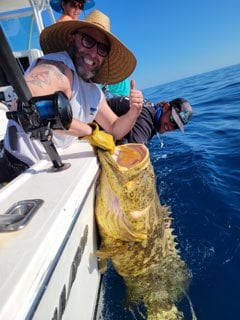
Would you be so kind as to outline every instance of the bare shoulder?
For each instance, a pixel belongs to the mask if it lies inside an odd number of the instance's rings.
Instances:
[[[71,90],[73,78],[72,72],[63,62],[50,60],[44,60],[40,59],[35,67],[27,74],[25,76],[26,81],[34,97],[36,95],[48,94],[52,93],[56,91],[63,91],[69,98],[71,95]]]
[[[70,21],[73,20],[69,15],[65,14],[62,15],[62,17],[61,15],[57,21],[58,22],[66,21]]]
[[[42,66],[42,68],[50,69],[55,70],[55,69],[64,74],[66,74],[67,73],[69,69],[62,61],[48,60],[40,59],[37,64],[37,66]]]

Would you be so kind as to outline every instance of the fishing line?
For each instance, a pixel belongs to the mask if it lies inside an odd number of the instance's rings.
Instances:
[[[185,291],[184,293],[188,301],[192,317],[192,320],[197,320],[197,317],[195,313],[191,299],[187,293]]]
[[[164,145],[162,136],[161,135],[158,131],[157,133],[157,136],[159,140],[160,144],[160,146],[162,149]]]

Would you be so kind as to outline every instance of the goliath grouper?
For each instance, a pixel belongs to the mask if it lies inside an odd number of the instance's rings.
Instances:
[[[183,319],[183,313],[177,309],[176,305],[185,293],[189,284],[190,274],[186,264],[181,258],[177,249],[173,229],[166,227],[166,221],[171,219],[169,208],[160,204],[159,198],[156,191],[154,170],[150,162],[148,149],[144,145],[138,144],[124,144],[116,147],[114,154],[98,149],[98,155],[101,166],[101,172],[99,180],[99,185],[96,192],[96,218],[102,244],[97,252],[100,262],[110,259],[117,273],[123,277],[128,291],[128,300],[132,303],[144,302],[149,320],[165,319],[170,320]]]

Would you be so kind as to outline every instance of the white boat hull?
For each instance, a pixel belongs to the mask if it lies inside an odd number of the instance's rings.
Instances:
[[[66,319],[70,320],[79,319],[93,319],[100,281],[97,260],[94,254],[97,244],[94,216],[94,203],[96,182],[98,174],[98,163],[90,145],[82,140],[60,154],[63,161],[71,164],[70,168],[59,172],[51,172],[51,161],[42,160],[5,187],[0,190],[0,214],[4,215],[13,204],[26,199],[42,199],[44,202],[26,225],[20,230],[0,233],[0,276],[1,280],[0,295],[1,306],[0,311],[0,319],[8,320],[27,319]]]

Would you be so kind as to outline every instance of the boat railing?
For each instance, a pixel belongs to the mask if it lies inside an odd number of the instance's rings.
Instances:
[[[0,24],[3,29],[8,40],[12,48],[12,51],[16,51],[35,48],[40,49],[39,38],[40,33],[45,27],[50,25],[56,22],[54,14],[48,0],[23,0],[19,1],[15,0],[10,1],[0,0]]]
[[[0,68],[0,102],[5,105],[9,108],[11,105],[13,100],[16,100],[16,95],[8,79],[8,75],[3,71],[1,67]],[[43,55],[42,51],[38,49],[28,49],[30,50],[26,50],[14,51],[13,54],[22,72],[23,73],[24,73],[33,61]],[[6,120],[2,118],[1,119],[1,124],[2,126],[2,121],[7,121],[7,118]]]

